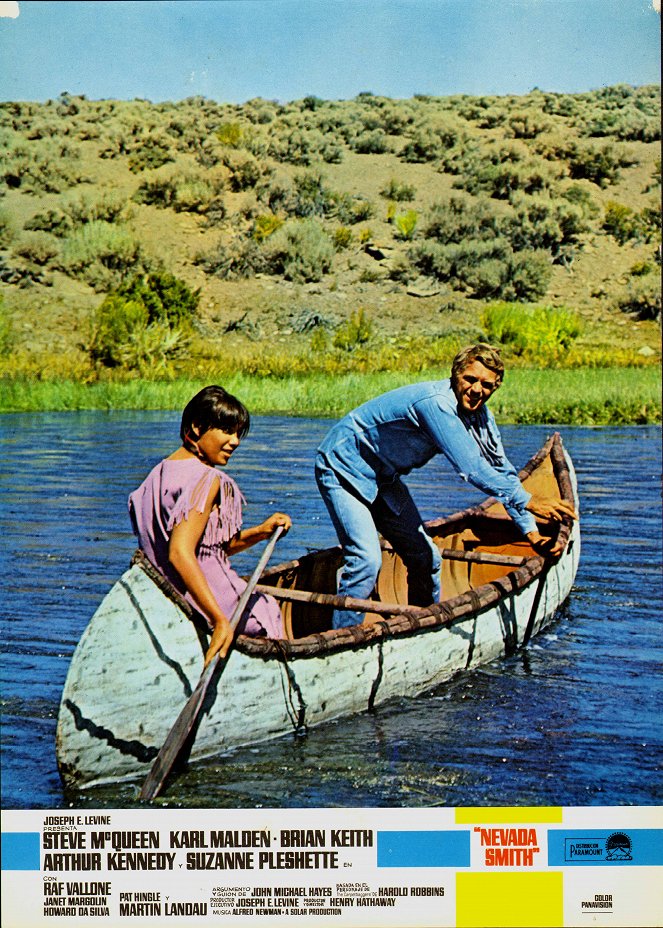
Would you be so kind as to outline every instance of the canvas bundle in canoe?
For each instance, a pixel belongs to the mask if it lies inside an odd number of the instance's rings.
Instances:
[[[283,640],[239,636],[221,677],[210,687],[194,740],[187,747],[189,759],[209,757],[240,746],[261,742],[376,706],[393,697],[421,694],[462,671],[515,651],[548,623],[570,592],[578,564],[580,541],[578,523],[556,527],[567,547],[559,559],[549,562],[537,556],[499,504],[489,499],[477,506],[427,523],[427,530],[442,552],[442,602],[425,607],[409,606],[404,565],[387,544],[383,544],[383,566],[372,600],[345,600],[335,595],[336,574],[342,558],[338,547],[318,551],[264,571],[260,586],[280,600],[288,636]],[[200,677],[209,635],[205,622],[139,552],[130,567],[114,585],[91,620],[74,653],[61,700],[55,741],[58,765],[65,786],[74,788],[143,777]],[[573,464],[555,433],[519,474],[529,492],[560,497],[578,505]],[[350,628],[331,629],[332,607],[364,609],[366,621]]]

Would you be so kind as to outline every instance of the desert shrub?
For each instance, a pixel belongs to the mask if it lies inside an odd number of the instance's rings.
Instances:
[[[256,241],[261,242],[268,238],[279,228],[283,225],[285,220],[281,216],[271,213],[258,215],[255,219],[252,234]]]
[[[312,219],[288,221],[266,242],[267,258],[272,273],[281,274],[288,280],[303,282],[320,280],[331,268],[335,249],[332,242],[320,224]]]
[[[11,354],[14,348],[15,338],[12,321],[9,316],[5,311],[4,304],[4,299],[0,293],[0,358],[6,358]]]
[[[574,179],[584,178],[596,184],[602,188],[614,183],[619,179],[622,167],[628,163],[628,159],[624,152],[610,143],[599,145],[592,143],[574,142],[569,145],[567,154],[570,176]]]
[[[59,208],[54,208],[37,213],[27,221],[24,226],[25,230],[49,232],[59,237],[63,237],[67,235],[72,231],[74,224],[70,215]]]
[[[143,276],[136,276],[116,290],[108,294],[97,309],[93,317],[88,350],[93,361],[107,367],[121,367],[141,372],[163,373],[172,359],[182,354],[190,338],[191,322],[198,305],[199,293],[191,291],[183,281],[168,273],[153,273]]]
[[[544,296],[548,288],[552,275],[552,268],[549,256],[544,250],[526,250],[517,253],[510,257],[507,263],[504,282],[499,293],[495,295],[504,299],[525,302],[536,300]]]
[[[207,206],[205,213],[205,228],[213,228],[222,224],[227,216],[227,209],[223,197],[213,197]]]
[[[498,237],[499,214],[496,210],[496,205],[487,197],[473,198],[461,192],[450,197],[448,201],[434,204],[430,209],[428,221],[424,229],[424,235],[443,244],[458,242],[468,238],[484,240]]]
[[[500,230],[509,240],[515,251],[526,249],[547,249],[555,260],[565,254],[567,246],[576,244],[580,234],[586,231],[588,227],[581,208],[561,199],[553,199],[543,196],[519,196],[512,199],[514,211],[510,217],[502,219],[499,225]]]
[[[372,323],[362,307],[349,317],[343,324],[339,326],[334,335],[332,341],[333,346],[341,349],[345,351],[351,351],[369,341],[371,337],[373,329]]]
[[[133,330],[131,338],[117,346],[116,353],[119,364],[126,369],[137,371],[140,376],[162,376],[170,372],[170,361],[185,356],[191,338],[181,330],[158,322],[146,325],[139,325]]]
[[[239,148],[242,144],[244,133],[241,124],[236,121],[228,121],[221,124],[215,132],[215,136],[222,145],[232,148]]]
[[[142,252],[139,242],[132,234],[121,227],[97,219],[77,229],[64,241],[61,256],[62,267],[67,273],[81,277],[93,286],[103,288],[117,283],[142,263]]]
[[[593,218],[599,213],[599,208],[595,202],[589,189],[579,183],[572,183],[560,190],[560,196],[572,204],[579,207],[586,218]]]
[[[638,277],[645,276],[651,273],[655,270],[654,265],[649,261],[644,260],[636,262],[630,267],[629,274],[634,277]]]
[[[0,206],[0,249],[6,249],[14,240],[18,232],[18,226],[14,216],[5,206]]]
[[[136,371],[140,374],[164,374],[168,368],[169,361],[182,353],[188,341],[182,330],[162,322],[149,322],[147,310],[139,301],[128,300],[116,294],[109,294],[97,310],[93,318],[91,335],[88,346],[90,357],[95,363],[112,368],[120,367]]]
[[[656,241],[660,242],[661,236],[661,204],[658,202],[651,205],[643,207],[639,212],[638,216],[640,227],[641,238],[646,242]]]
[[[15,253],[27,260],[40,266],[48,265],[59,253],[59,243],[57,239],[49,233],[40,231],[26,232],[14,249]]]
[[[331,195],[332,205],[328,213],[330,218],[335,218],[339,221],[344,223],[355,224],[365,221],[373,217],[375,213],[375,209],[371,201],[361,196],[353,196],[349,194],[341,194],[335,193]]]
[[[411,262],[423,273],[448,283],[458,289],[470,290],[477,298],[531,301],[544,295],[550,281],[552,270],[549,255],[543,251],[532,251],[514,252],[507,240],[503,238],[496,238],[491,240],[479,241],[466,240],[459,243],[442,244],[431,239],[414,246],[410,253]]]
[[[628,206],[612,201],[608,201],[605,208],[604,216],[602,227],[607,233],[615,238],[619,244],[624,244],[631,239],[638,238],[638,228],[637,215],[634,209]]]
[[[64,202],[63,208],[74,224],[83,224],[98,220],[110,223],[122,221],[126,217],[127,211],[127,200],[119,191],[107,190],[98,195],[84,194]]]
[[[299,173],[294,178],[292,184],[284,181],[273,183],[259,194],[267,202],[273,213],[282,212],[295,218],[307,218],[320,217],[335,220],[343,224],[352,225],[370,218],[374,212],[373,204],[364,198],[336,192],[328,188],[322,175],[315,171]]]
[[[258,243],[252,238],[239,237],[228,244],[220,244],[210,251],[196,256],[195,262],[203,267],[206,273],[225,279],[241,279],[253,276],[258,273],[263,273],[269,270],[267,257]]]
[[[185,212],[206,214],[211,203],[216,199],[215,195],[217,191],[214,185],[204,178],[195,176],[184,176],[176,184],[175,195],[172,207],[177,212]]]
[[[158,168],[169,162],[174,161],[171,145],[167,138],[156,135],[148,135],[144,140],[132,146],[127,163],[131,171],[135,173]]]
[[[253,156],[247,153],[241,154],[229,150],[222,158],[222,163],[230,170],[229,186],[233,193],[255,188],[266,172],[266,168]]]
[[[85,178],[78,165],[79,151],[68,142],[49,140],[30,143],[21,143],[6,153],[2,170],[3,179],[9,188],[20,189],[25,192],[34,194],[49,193],[59,193],[68,188],[82,182]]]
[[[277,161],[307,166],[318,160],[322,160],[328,163],[341,163],[343,155],[343,149],[336,139],[325,136],[322,132],[317,129],[307,130],[295,127],[284,135],[272,134],[266,152]]]
[[[607,233],[611,235],[622,245],[631,240],[649,242],[660,238],[661,232],[661,207],[657,204],[645,207],[637,212],[631,207],[609,200],[606,205],[602,227]]]
[[[511,146],[494,146],[478,157],[471,152],[463,168],[459,167],[459,177],[454,183],[455,187],[464,189],[473,194],[485,192],[490,196],[499,199],[507,199],[515,192],[530,194],[539,193],[550,188],[555,178],[554,171],[544,160],[529,157],[524,149],[517,148],[513,142]]]
[[[338,250],[347,248],[352,244],[353,238],[353,234],[352,230],[346,226],[339,226],[333,231],[332,239],[334,246]]]
[[[430,163],[442,158],[447,150],[453,148],[459,141],[461,137],[460,129],[456,122],[450,121],[435,126],[424,124],[418,126],[413,129],[411,136],[400,151],[399,156],[402,160],[412,163]]]
[[[487,339],[492,343],[506,346],[517,355],[529,354],[530,356],[543,355],[548,359],[559,356],[569,349],[582,330],[581,322],[575,313],[565,308],[556,308],[545,306],[529,307],[507,302],[501,302],[487,306],[482,314],[481,321]]]
[[[381,195],[390,200],[397,202],[411,201],[416,197],[416,188],[412,185],[400,182],[392,177],[385,188],[380,191]]]
[[[651,273],[642,276],[638,276],[629,281],[626,286],[616,299],[615,304],[618,309],[626,313],[632,314],[643,320],[658,320],[661,316],[661,279],[659,273]]]
[[[214,202],[219,208],[218,195],[223,187],[223,180],[215,175],[202,175],[194,173],[179,174],[175,173],[169,173],[143,179],[132,199],[138,203],[155,206],[159,208],[171,208],[178,212],[189,212],[206,214]]]
[[[119,296],[131,302],[140,302],[147,310],[149,323],[160,322],[185,327],[191,323],[199,305],[200,291],[192,291],[185,282],[170,273],[154,271],[144,275],[137,275],[119,286],[115,292]]]
[[[418,213],[414,210],[409,210],[404,213],[395,215],[393,221],[397,230],[396,237],[402,240],[407,241],[411,240],[414,236],[418,220]]]
[[[114,367],[122,364],[121,354],[123,346],[130,342],[138,328],[145,328],[148,323],[148,311],[140,301],[132,301],[116,294],[108,294],[98,308],[93,317],[91,336],[87,347],[91,358],[105,366]]]
[[[131,199],[140,204],[151,205],[161,208],[167,208],[172,206],[175,200],[177,187],[176,182],[174,177],[170,175],[160,175],[160,176],[145,178],[141,183]]]
[[[359,154],[383,154],[391,150],[388,137],[382,128],[377,128],[372,131],[363,132],[349,142],[350,147]]]
[[[531,109],[523,109],[525,110],[514,111],[510,113],[506,122],[508,134],[519,139],[533,139],[547,130],[550,126],[550,121],[540,114],[541,113]]]

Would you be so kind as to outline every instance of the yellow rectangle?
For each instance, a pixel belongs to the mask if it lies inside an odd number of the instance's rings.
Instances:
[[[563,819],[563,807],[528,807],[522,806],[520,807],[461,807],[455,809],[455,816],[456,824],[495,824],[522,823],[561,823]]]
[[[496,873],[474,872],[457,872],[456,877],[456,928],[559,928],[563,923],[563,872],[504,872]]]

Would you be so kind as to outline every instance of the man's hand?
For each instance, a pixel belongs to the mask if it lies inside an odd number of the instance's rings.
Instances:
[[[554,539],[541,535],[538,531],[534,531],[527,534],[527,538],[536,553],[543,557],[559,558],[564,549],[564,545],[560,542]]]
[[[564,500],[555,497],[539,496],[533,495],[525,508],[542,522],[567,522],[570,520],[577,520],[578,516],[572,504]]]

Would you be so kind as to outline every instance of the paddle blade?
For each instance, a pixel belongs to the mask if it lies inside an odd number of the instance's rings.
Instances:
[[[162,746],[142,786],[139,796],[139,800],[150,801],[158,795],[180,752],[191,732],[199,715],[211,681],[220,658],[217,654],[203,672],[194,691],[185,704]]]

